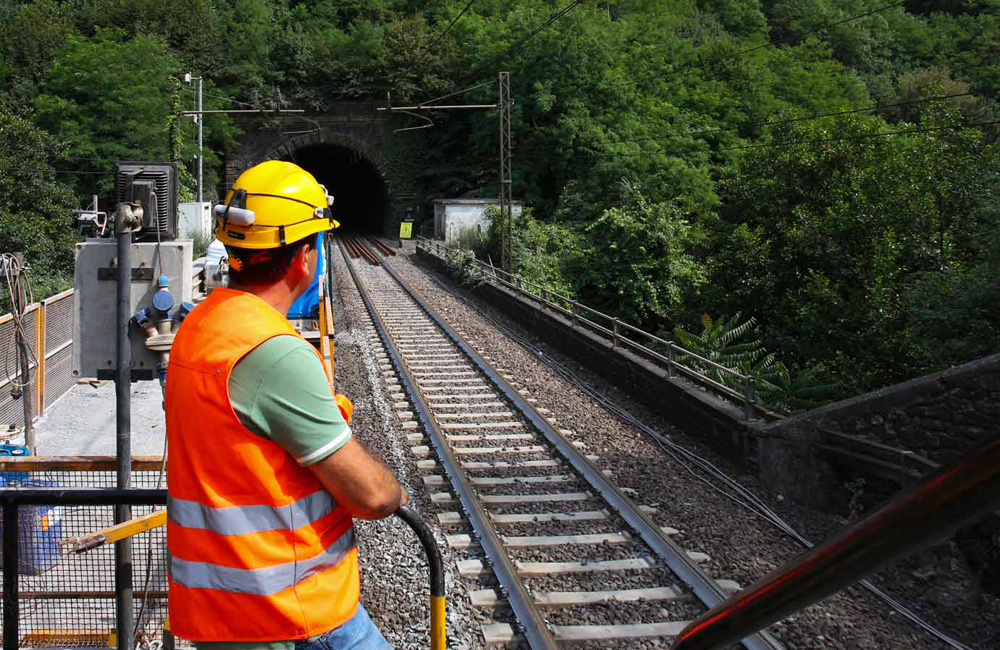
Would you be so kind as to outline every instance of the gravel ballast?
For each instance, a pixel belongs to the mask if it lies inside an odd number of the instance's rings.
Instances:
[[[656,523],[681,530],[677,539],[687,550],[707,553],[711,558],[704,566],[714,578],[735,580],[746,586],[800,553],[802,549],[779,531],[694,478],[644,434],[598,406],[576,386],[539,362],[537,357],[507,337],[443,286],[451,284],[422,261],[407,255],[394,257],[390,263],[440,316],[445,317],[496,367],[502,367],[539,406],[551,410],[561,426],[574,430],[573,439],[585,443],[587,453],[600,455],[599,467],[613,471],[613,480],[620,487],[635,489],[634,501],[658,507]],[[1000,607],[994,598],[960,588],[961,571],[947,571],[957,561],[953,549],[938,546],[915,560],[908,560],[876,576],[874,581],[930,622],[975,648],[999,647]],[[898,649],[948,647],[860,588],[851,588],[776,625],[772,629],[789,648]],[[542,345],[532,345],[572,369],[576,375],[656,429],[732,474],[733,468],[704,445],[672,427],[657,413],[648,411],[586,369]],[[805,536],[819,541],[845,523],[833,517],[801,507],[759,488],[751,475],[737,477]],[[476,306],[530,341],[531,336],[480,301]],[[940,578],[920,580],[919,574]]]

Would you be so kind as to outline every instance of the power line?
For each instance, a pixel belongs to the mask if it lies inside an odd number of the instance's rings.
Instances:
[[[443,38],[452,28],[463,15],[469,10],[476,0],[470,0],[467,4],[457,16],[453,19],[442,33],[425,49],[421,56],[421,61],[426,54],[443,39]]]
[[[486,64],[482,64],[472,71],[453,86],[461,86],[482,74],[484,69],[500,61],[516,48],[521,47],[539,33],[546,29],[560,18],[568,13],[579,5],[583,4],[583,0],[575,0],[559,11],[551,15],[549,19],[540,26],[493,58]]]
[[[771,148],[791,147],[803,144],[819,144],[835,142],[868,140],[877,138],[935,132],[959,129],[991,126],[1000,124],[1000,119],[983,122],[935,127],[919,127],[879,133],[813,139],[789,140],[771,143],[757,143],[719,148],[706,147],[675,151],[662,150],[656,151],[591,153],[581,152],[570,157],[575,158],[583,157],[590,158],[663,156],[677,156],[694,153],[718,153],[732,151]],[[541,156],[528,156],[529,159],[539,159]]]
[[[698,67],[704,69],[718,63],[742,56],[756,51],[777,45],[795,36],[801,38],[819,33],[828,29],[838,26],[891,9],[904,6],[906,2],[896,2],[879,8],[851,16],[813,29],[801,34],[790,34],[766,43],[748,48],[711,60],[690,62],[679,67],[671,72],[676,74],[691,68]],[[630,80],[606,87],[612,89],[638,83],[638,80]]]
[[[218,95],[213,94],[206,92],[201,93],[205,96],[246,106],[257,108],[257,106],[253,104]],[[185,86],[181,88],[187,92],[194,94],[198,93],[193,89]]]
[[[904,6],[906,2],[896,2],[873,10],[850,16],[846,18],[820,27],[800,35],[802,37],[810,35],[866,17],[879,13],[886,10]],[[739,51],[731,55],[728,55],[710,63],[717,63],[775,45],[791,38],[793,34],[788,35],[770,42]]]
[[[429,100],[418,105],[421,106],[425,106],[441,100],[447,98],[473,90],[486,86],[490,86],[498,82],[495,79],[490,81],[486,82],[462,89],[434,99]]]
[[[521,47],[539,33],[547,28],[552,24],[578,6],[583,4],[583,0],[576,0],[550,17],[547,21],[516,43],[510,46],[496,58],[501,59],[515,49]]]
[[[843,110],[798,117],[775,120],[761,120],[747,123],[746,127],[752,126],[761,127],[811,121],[828,117],[843,116],[900,107],[909,106],[975,95],[973,92],[963,92],[940,96],[889,104],[875,105],[864,108]],[[687,137],[697,135],[731,132],[738,132],[738,128],[732,127],[730,128],[713,128],[659,136],[651,136],[626,140],[605,140],[602,144],[626,144],[662,140],[674,137]]]

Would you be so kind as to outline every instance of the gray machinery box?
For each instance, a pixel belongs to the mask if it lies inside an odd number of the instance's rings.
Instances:
[[[116,365],[117,243],[114,239],[89,239],[76,245],[75,262],[74,376],[113,379]],[[151,306],[151,299],[156,290],[156,280],[161,275],[167,275],[175,309],[184,301],[190,301],[192,293],[192,266],[193,244],[189,239],[156,243],[132,243],[131,248],[132,281],[130,318],[140,307]],[[132,380],[152,380],[156,378],[157,355],[146,348],[144,337],[136,325],[130,323],[132,348]]]

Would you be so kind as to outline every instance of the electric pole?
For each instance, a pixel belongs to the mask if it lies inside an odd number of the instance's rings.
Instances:
[[[29,448],[29,455],[34,455],[36,450],[35,437],[33,428],[32,391],[30,371],[30,363],[34,357],[22,326],[15,327],[15,342],[19,364],[19,376],[15,384],[15,390],[19,390],[23,408],[25,446]],[[10,298],[13,313],[18,317],[18,324],[25,313],[28,306],[28,294],[26,290],[27,281],[23,253],[17,252],[12,255],[14,268],[9,270],[14,280]],[[39,365],[36,361],[35,370],[39,372]]]
[[[513,272],[513,226],[511,140],[511,114],[512,103],[510,95],[510,76],[508,71],[499,71],[499,118],[500,162],[500,189],[499,204],[501,224],[501,268],[509,274]]]
[[[203,80],[202,76],[194,77],[188,72],[184,77],[185,82],[189,83],[194,80],[198,82],[196,103],[197,107],[196,110],[192,116],[198,125],[198,164],[197,187],[197,201],[200,205],[203,200],[202,182],[203,176],[203,131],[202,116],[203,112],[202,105],[202,86]]]
[[[198,115],[198,145],[199,149],[198,164],[197,201],[199,205],[199,210],[201,210],[200,205],[203,201],[203,119],[201,115]],[[203,78],[198,76],[198,85],[197,108],[200,114],[202,110],[202,88]]]
[[[511,133],[511,110],[513,104],[510,91],[510,75],[508,71],[499,71],[499,99],[498,104],[450,105],[421,104],[416,106],[378,107],[377,111],[397,112],[411,114],[418,111],[479,109],[499,108],[500,179],[499,210],[501,241],[501,269],[508,273],[513,273],[513,248],[512,169],[511,152],[512,148]],[[429,124],[412,128],[429,128]]]

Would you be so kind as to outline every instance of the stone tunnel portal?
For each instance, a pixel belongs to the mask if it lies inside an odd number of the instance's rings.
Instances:
[[[334,217],[344,229],[365,232],[380,232],[388,220],[389,196],[387,183],[378,167],[359,152],[346,146],[331,144],[316,144],[296,149],[287,159],[299,165],[314,175],[335,198],[333,209]]]

